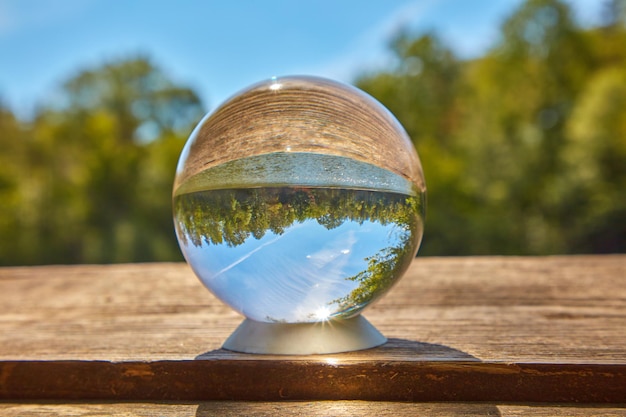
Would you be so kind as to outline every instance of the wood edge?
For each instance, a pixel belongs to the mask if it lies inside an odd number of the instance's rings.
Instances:
[[[321,360],[203,360],[132,362],[86,361],[0,361],[0,400],[110,400],[133,401],[201,401],[224,400],[249,401],[320,400],[519,402],[560,403],[623,403],[626,396],[626,364],[558,364],[451,361],[385,361],[334,363]]]

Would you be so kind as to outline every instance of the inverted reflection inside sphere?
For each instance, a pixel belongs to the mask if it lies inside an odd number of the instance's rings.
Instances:
[[[272,323],[307,323],[354,317],[388,290],[405,272],[415,255],[422,237],[425,187],[419,159],[405,132],[392,115],[371,97],[355,88],[324,79],[308,77],[285,77],[257,84],[239,93],[201,121],[186,144],[178,164],[173,194],[174,218],[178,239],[185,258],[204,285],[226,304],[253,321]]]

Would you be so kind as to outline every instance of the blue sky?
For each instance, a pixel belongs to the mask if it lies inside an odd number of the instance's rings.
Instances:
[[[509,15],[522,0],[311,0],[207,1],[117,0],[0,0],[0,99],[23,116],[28,115],[37,103],[51,102],[60,84],[81,69],[95,66],[107,60],[121,58],[140,53],[147,54],[176,81],[192,87],[200,94],[207,108],[212,108],[247,85],[276,75],[303,74],[319,75],[350,83],[359,73],[386,66],[390,59],[386,46],[391,36],[401,27],[409,27],[417,31],[436,30],[461,56],[468,57],[479,54],[495,42],[502,19]],[[567,0],[584,23],[593,24],[599,17],[602,0]]]

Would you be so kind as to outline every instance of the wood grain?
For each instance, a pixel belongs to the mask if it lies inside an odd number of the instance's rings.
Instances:
[[[174,189],[191,177],[207,169],[226,162],[251,156],[279,152],[308,153],[341,156],[368,163],[386,169],[412,181],[422,192],[425,188],[421,164],[408,136],[396,118],[370,96],[353,87],[313,77],[285,77],[277,80],[259,83],[247,89],[218,108],[195,129],[186,154],[186,162],[177,175]]]
[[[314,400],[475,401],[626,402],[626,255],[529,258],[417,258],[406,275],[390,293],[365,314],[391,341],[378,349],[334,355],[302,356],[243,355],[220,349],[221,343],[242,320],[205,290],[185,264],[150,264],[0,268],[0,398],[134,400]]]
[[[10,403],[0,403],[0,413],[4,416],[45,416],[49,417],[60,416],[136,416],[199,417],[228,416],[273,417],[277,416],[288,417],[304,416],[313,417],[347,417],[373,415],[381,417],[411,416],[424,415],[434,417],[443,416],[447,417],[452,416],[479,417],[488,416],[550,416],[554,417],[561,416],[573,417],[582,416],[626,416],[626,408],[563,405],[557,406],[537,405],[508,405],[465,403],[416,403],[394,402],[338,401],[293,402],[248,402],[216,401],[214,402],[188,403]]]

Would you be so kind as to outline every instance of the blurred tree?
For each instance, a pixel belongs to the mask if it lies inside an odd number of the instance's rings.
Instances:
[[[499,44],[483,58],[469,65],[466,94],[463,98],[463,129],[459,132],[466,155],[472,193],[483,208],[472,221],[474,241],[480,243],[482,253],[537,254],[563,251],[566,247],[558,224],[564,208],[554,197],[555,183],[563,168],[560,164],[561,154],[565,145],[565,125],[593,63],[585,38],[572,21],[569,10],[564,4],[556,0],[529,0],[502,25],[502,38]]]
[[[28,156],[28,149],[25,145],[27,136],[25,130],[20,122],[9,109],[0,103],[0,235],[4,238],[0,239],[0,264],[5,263],[12,259],[18,258],[27,249],[23,243],[28,240],[28,231],[24,230],[24,226],[32,212],[32,208],[23,204],[24,200],[28,199],[32,193],[22,188],[27,172],[25,166]]]
[[[626,252],[626,67],[610,68],[599,72],[587,83],[587,87],[574,110],[568,125],[570,143],[564,154],[566,168],[565,173],[562,200],[571,210],[563,216],[563,229],[568,242],[567,252]]]
[[[361,75],[356,84],[379,99],[396,115],[416,144],[428,183],[428,211],[422,255],[534,254],[626,251],[626,49],[626,0],[607,0],[601,27],[581,29],[572,18],[568,6],[560,0],[527,0],[503,24],[498,42],[482,56],[462,62],[434,33],[417,35],[402,30],[389,45],[396,59],[389,70]],[[64,84],[58,104],[41,108],[32,121],[21,121],[0,104],[0,264],[143,261],[181,259],[172,231],[170,191],[177,157],[191,129],[204,112],[194,91],[176,83],[146,57],[133,57],[81,71]],[[277,233],[285,227],[275,214],[259,212],[231,219],[250,222],[254,237],[267,228]],[[285,215],[293,221],[306,212],[308,199],[306,195]],[[341,219],[324,215],[319,219],[330,228]]]
[[[454,133],[458,128],[459,111],[457,101],[461,86],[462,64],[434,33],[413,38],[407,31],[401,31],[390,44],[397,63],[389,72],[365,75],[356,80],[357,85],[377,98],[397,117],[415,143],[420,156],[428,186],[428,227],[421,250],[422,254],[463,254],[467,252],[464,236],[468,210],[471,204],[465,191],[464,163],[454,140]]]
[[[83,71],[66,82],[64,86],[64,109],[72,113],[90,113],[96,110],[103,110],[112,115],[116,122],[116,137],[121,141],[133,141],[150,140],[186,130],[199,120],[199,99],[191,89],[177,85],[170,79],[146,57],[138,57],[109,63],[97,68]]]
[[[602,73],[605,67],[625,69],[623,0],[611,0],[606,27],[586,30],[576,25],[567,6],[559,0],[527,0],[503,23],[500,40],[489,52],[476,59],[460,63],[434,35],[410,36],[403,31],[391,47],[398,61],[390,71],[367,75],[358,79],[358,85],[379,99],[398,116],[415,143],[423,163],[429,191],[427,224],[422,254],[537,254],[623,250],[623,221],[623,199],[613,191],[622,189],[623,173],[618,170],[607,171],[608,166],[626,166],[621,148],[623,135],[618,125],[623,118],[619,84],[621,79],[613,73],[610,83]],[[584,186],[577,178],[582,155],[598,174]],[[611,189],[602,208],[588,201],[601,189]],[[618,225],[618,229],[610,232],[608,227]],[[607,162],[607,155],[613,155],[612,163]]]
[[[0,256],[3,264],[38,263],[114,262],[181,259],[173,233],[170,195],[177,157],[193,125],[204,113],[199,99],[191,89],[176,85],[157,67],[144,57],[112,62],[79,73],[65,84],[60,96],[60,105],[40,109],[23,138],[14,142],[27,156],[12,176],[20,195],[10,218],[23,217],[24,222],[16,222],[2,230],[3,235],[20,234],[20,252]]]

